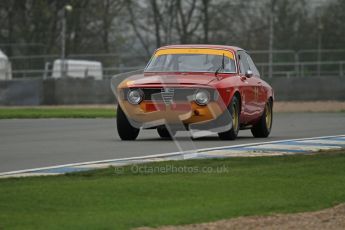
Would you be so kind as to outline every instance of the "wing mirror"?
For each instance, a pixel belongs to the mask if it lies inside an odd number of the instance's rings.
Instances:
[[[253,76],[253,72],[251,70],[247,70],[245,73],[245,75],[247,78],[251,78]]]

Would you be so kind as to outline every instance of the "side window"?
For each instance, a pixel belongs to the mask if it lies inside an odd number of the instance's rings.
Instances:
[[[249,54],[246,53],[247,59],[249,66],[250,70],[253,72],[254,76],[260,77],[260,74],[253,61],[249,55]]]
[[[250,67],[245,52],[241,51],[238,51],[238,55],[240,66],[240,72],[241,74],[245,74],[248,69],[249,71]]]

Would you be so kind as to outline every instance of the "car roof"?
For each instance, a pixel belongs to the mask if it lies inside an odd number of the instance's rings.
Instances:
[[[157,50],[165,49],[176,48],[204,48],[217,49],[221,49],[228,50],[236,52],[244,49],[235,46],[221,45],[217,45],[199,44],[187,44],[183,45],[169,45],[158,48]]]

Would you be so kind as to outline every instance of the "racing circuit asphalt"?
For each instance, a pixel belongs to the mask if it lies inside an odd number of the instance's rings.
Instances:
[[[9,120],[0,120],[0,172],[4,172],[18,170],[81,162],[140,156],[162,153],[175,152],[179,150],[174,142],[167,140],[161,140],[158,136],[156,130],[143,130],[136,141],[121,141],[116,132],[116,124],[115,119],[11,119]],[[249,130],[240,131],[238,139],[234,141],[220,141],[216,135],[195,140],[191,143],[185,133],[178,133],[178,136],[184,149],[203,148],[278,140],[332,135],[345,134],[345,113],[282,113],[275,114],[272,133],[270,137],[261,139],[253,138]]]

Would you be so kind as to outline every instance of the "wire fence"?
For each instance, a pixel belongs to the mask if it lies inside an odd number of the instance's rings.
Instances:
[[[338,76],[345,77],[345,50],[302,50],[298,51],[288,50],[273,50],[272,78],[280,77],[284,77],[288,78],[293,77]],[[67,61],[74,60],[85,62],[82,66],[70,65],[67,69],[67,76],[88,77],[93,77],[92,70],[87,63],[100,63],[102,78],[109,78],[115,74],[139,69],[143,69],[148,61],[148,57],[143,55],[137,55],[137,56],[122,54],[88,54],[68,55],[66,58]],[[56,60],[60,59],[59,55],[32,55],[30,56],[13,56],[8,58],[8,62],[11,67],[6,70],[2,70],[0,64],[0,80],[1,78],[1,73],[11,71],[12,79],[27,78],[52,78],[54,75],[54,71],[61,71],[61,69],[56,67]],[[255,50],[249,52],[256,64],[263,78],[268,78],[269,69],[270,63],[268,62],[269,50]]]

